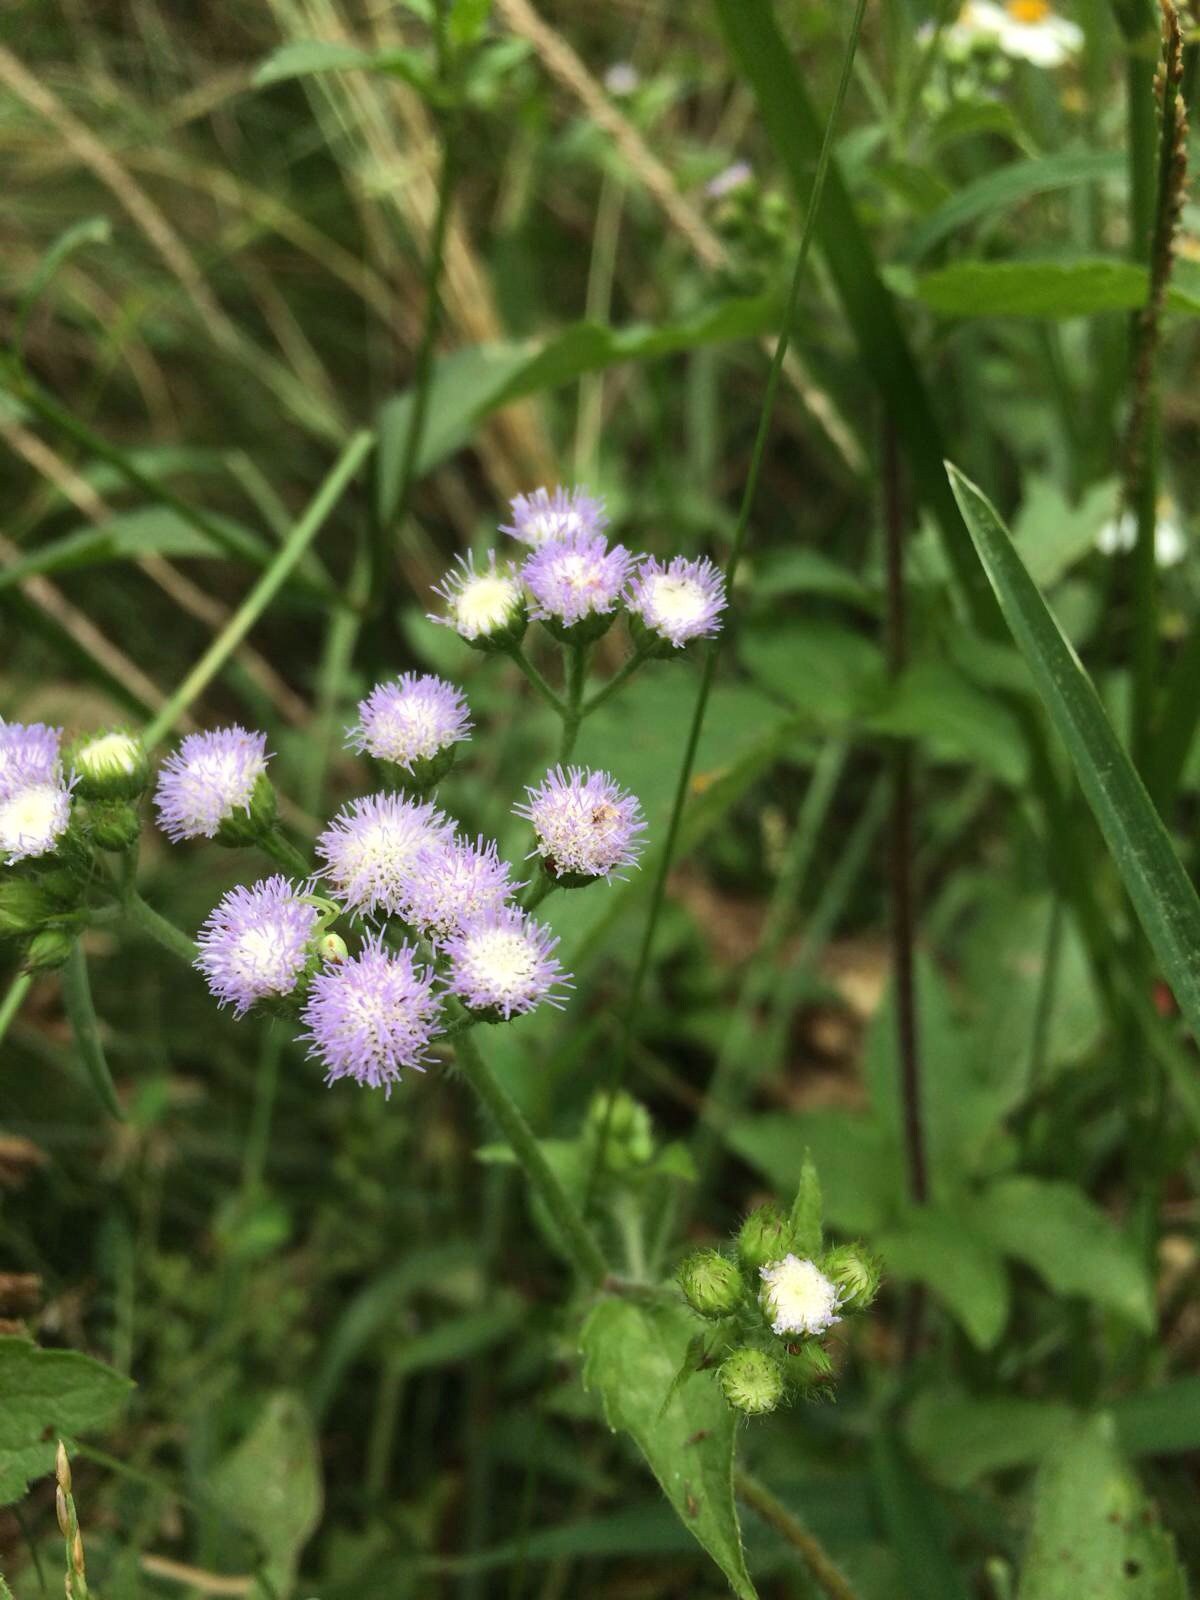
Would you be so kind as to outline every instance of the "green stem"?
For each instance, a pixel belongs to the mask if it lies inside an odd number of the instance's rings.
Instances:
[[[558,759],[560,764],[569,760],[574,747],[582,717],[582,702],[588,652],[588,647],[584,645],[566,646],[566,681],[567,691]]]
[[[200,695],[249,632],[306,551],[375,442],[373,434],[362,429],[352,436],[304,513],[285,540],[283,546],[233,616],[143,733],[143,744],[148,751],[166,735],[187,708]]]
[[[125,1120],[105,1056],[91,994],[86,961],[81,945],[76,941],[62,970],[62,988],[64,1007],[71,1026],[80,1061],[95,1091],[110,1114],[119,1120]]]
[[[311,863],[287,838],[276,824],[259,841],[261,849],[289,872],[298,875],[302,880],[312,876],[313,870]]]
[[[566,703],[552,688],[542,674],[529,659],[519,644],[514,644],[506,652],[541,696],[557,715],[565,718],[567,711]]]
[[[532,881],[526,893],[520,901],[521,909],[528,912],[534,909],[558,887],[556,883],[543,868]]]
[[[253,1195],[261,1186],[269,1147],[271,1122],[277,1093],[280,1063],[284,1047],[285,1035],[277,1025],[271,1025],[263,1038],[255,1089],[255,1100],[243,1158],[242,1189],[245,1195]]]
[[[138,894],[134,893],[127,902],[126,911],[130,921],[142,931],[189,966],[194,963],[198,948],[183,932],[156,911]]]
[[[849,82],[867,0],[857,0],[834,101],[826,123],[784,315],[764,391],[764,397],[731,551],[724,571],[726,592],[731,594],[742,557],[784,362],[831,159],[834,134]],[[638,952],[619,1045],[609,1077],[607,1109],[594,1154],[588,1188],[590,1196],[603,1165],[613,1109],[628,1068],[632,1040],[683,811],[724,634],[720,633],[709,643],[675,791],[666,838],[651,891],[650,904]]]
[[[481,1102],[494,1119],[507,1139],[530,1184],[540,1197],[554,1222],[579,1276],[592,1285],[599,1285],[608,1274],[607,1264],[597,1242],[551,1168],[539,1143],[520,1109],[484,1060],[471,1034],[464,1034],[457,1040],[456,1051],[461,1068]]]
[[[587,718],[625,684],[628,680],[648,658],[651,652],[651,646],[646,646],[635,651],[602,687],[582,707],[581,718]]]
[[[855,1591],[838,1569],[821,1544],[766,1487],[743,1468],[734,1467],[734,1484],[738,1496],[797,1551],[808,1569],[809,1575],[829,1600],[857,1600]]]
[[[2,1041],[24,1002],[33,981],[31,974],[19,971],[14,977],[4,998],[0,1005],[0,1041]]]

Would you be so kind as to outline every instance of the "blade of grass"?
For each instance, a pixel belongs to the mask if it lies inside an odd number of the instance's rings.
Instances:
[[[376,441],[371,433],[362,429],[351,437],[308,507],[284,542],[283,546],[222,631],[146,729],[142,741],[148,751],[170,731],[181,713],[187,709],[215,676],[285,582],[320,529]]]
[[[726,590],[732,594],[744,547],[799,295],[831,164],[833,137],[848,88],[867,0],[857,0],[842,61],[841,73],[824,132],[794,268],[786,310],[768,376],[736,528],[724,575]],[[595,1149],[587,1189],[589,1200],[603,1166],[614,1107],[628,1068],[632,1040],[675,846],[724,633],[718,633],[708,646],[665,839],[651,893],[650,905],[638,953],[619,1046],[609,1076],[605,1117]]]
[[[1109,722],[1089,677],[1027,572],[996,510],[975,485],[948,463],[947,473],[986,573],[1017,644],[1030,669],[1039,694],[1067,748],[1085,796],[1095,816],[1135,910],[1194,1036],[1200,1040],[1200,903],[1153,803]]]

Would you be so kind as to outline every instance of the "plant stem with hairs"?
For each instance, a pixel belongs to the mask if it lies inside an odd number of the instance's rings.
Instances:
[[[798,1553],[811,1579],[829,1600],[858,1600],[854,1590],[835,1565],[821,1544],[766,1487],[743,1468],[734,1467],[734,1485],[738,1497],[752,1509]]]

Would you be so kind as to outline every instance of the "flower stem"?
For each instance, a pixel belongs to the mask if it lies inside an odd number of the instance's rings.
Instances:
[[[302,879],[310,879],[313,870],[311,864],[287,838],[276,824],[259,841],[261,848],[288,871],[296,874]]]
[[[18,972],[13,979],[8,991],[0,1005],[0,1042],[5,1036],[8,1029],[18,1013],[32,984],[32,976],[26,972]]]
[[[734,1482],[737,1495],[797,1551],[808,1569],[808,1574],[829,1600],[856,1600],[855,1592],[833,1562],[822,1545],[767,1488],[743,1468],[734,1467]]]
[[[549,684],[541,673],[528,658],[519,644],[514,644],[506,652],[542,697],[560,717],[565,717],[567,710],[565,703]]]
[[[190,966],[194,963],[198,947],[183,932],[156,911],[139,895],[139,894],[133,893],[127,902],[126,911],[129,918],[138,928]]]
[[[599,1246],[547,1161],[540,1144],[518,1106],[485,1062],[472,1035],[468,1033],[456,1039],[456,1052],[463,1071],[481,1102],[499,1125],[532,1186],[542,1200],[555,1224],[579,1276],[591,1285],[600,1285],[608,1274],[608,1267]]]
[[[649,647],[635,651],[618,670],[582,707],[581,718],[589,716],[615,693],[638,669],[649,656]]]
[[[566,648],[566,674],[567,692],[559,754],[559,764],[568,760],[573,750],[582,717],[582,701],[588,651],[588,646],[575,644]]]

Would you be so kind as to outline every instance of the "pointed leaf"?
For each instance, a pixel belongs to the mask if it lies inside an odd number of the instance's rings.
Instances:
[[[53,1471],[57,1435],[72,1435],[108,1427],[116,1420],[133,1386],[123,1375],[84,1354],[65,1350],[45,1350],[20,1337],[0,1336],[0,1506],[22,1498],[31,1479]]]
[[[804,1257],[813,1258],[820,1253],[823,1243],[823,1206],[821,1188],[817,1170],[810,1154],[806,1149],[796,1194],[791,1208],[790,1221],[796,1251]]]
[[[693,1381],[680,1388],[664,1412],[663,1401],[686,1359],[697,1324],[683,1306],[668,1301],[647,1305],[613,1297],[596,1306],[582,1332],[585,1386],[600,1391],[609,1425],[626,1431],[634,1438],[680,1519],[719,1565],[739,1600],[755,1600],[756,1593],[746,1567],[731,1484],[736,1419],[712,1379]]]

